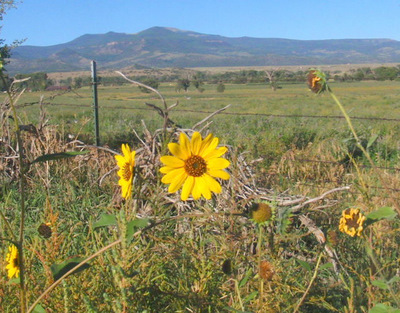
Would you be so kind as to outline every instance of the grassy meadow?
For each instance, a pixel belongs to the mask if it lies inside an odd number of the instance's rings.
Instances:
[[[366,81],[349,83],[330,83],[331,87],[349,115],[360,140],[360,149],[338,106],[327,92],[316,96],[303,84],[284,84],[276,91],[263,84],[226,84],[224,93],[216,92],[216,85],[205,85],[202,94],[191,86],[187,92],[176,92],[174,83],[162,83],[159,89],[168,106],[178,103],[168,113],[174,124],[164,128],[164,118],[146,103],[165,109],[157,94],[141,92],[136,86],[98,86],[101,149],[94,146],[92,91],[87,87],[67,92],[24,92],[16,101],[16,112],[23,127],[21,135],[25,162],[18,163],[19,150],[10,107],[3,104],[2,111],[0,234],[0,312],[19,312],[21,300],[21,279],[7,277],[6,256],[10,242],[18,242],[23,223],[26,312],[329,312],[400,312],[400,237],[398,220],[400,192],[400,81]],[[223,156],[230,161],[229,180],[220,181],[223,190],[209,199],[181,201],[180,192],[168,194],[168,186],[162,183],[160,156],[169,155],[168,142],[177,142],[181,130],[191,136],[194,130],[214,134],[229,151]],[[115,157],[124,142],[137,152],[132,199],[121,198]],[[343,210],[358,208],[367,218],[362,235],[352,237],[338,229]],[[266,223],[258,224],[252,213],[261,203],[267,203],[270,210]],[[67,151],[84,151],[76,156],[41,160],[37,157]],[[95,256],[65,279],[57,280],[89,256]],[[200,124],[201,120],[229,105],[226,109]],[[45,290],[55,282],[60,282],[51,290]]]

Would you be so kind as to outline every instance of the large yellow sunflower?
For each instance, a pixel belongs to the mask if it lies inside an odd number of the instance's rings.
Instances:
[[[122,197],[126,199],[131,198],[132,192],[132,186],[134,174],[135,161],[135,157],[136,151],[131,151],[130,147],[126,144],[122,144],[121,150],[122,148],[123,155],[116,155],[115,158],[119,167],[118,175],[120,178],[118,183],[121,187]]]
[[[9,245],[9,251],[6,256],[6,260],[7,264],[6,268],[8,271],[8,278],[10,279],[14,277],[14,275],[17,279],[19,276],[20,271],[19,262],[19,253],[17,248],[15,245],[11,245],[10,247]]]
[[[171,194],[182,188],[181,199],[185,201],[191,194],[194,199],[198,199],[202,196],[207,199],[211,199],[211,192],[217,193],[221,193],[221,184],[214,178],[219,178],[227,181],[231,177],[224,169],[230,165],[229,161],[220,157],[227,152],[227,147],[218,147],[219,139],[210,134],[205,138],[202,138],[199,132],[195,132],[190,140],[184,133],[180,133],[179,143],[169,143],[168,147],[173,156],[162,156],[160,160],[165,166],[160,169],[161,173],[165,174],[161,181],[166,184],[170,184],[168,190]]]
[[[342,212],[342,216],[339,223],[339,230],[353,237],[356,235],[361,237],[361,234],[364,228],[363,225],[366,219],[366,217],[361,213],[359,209],[356,209],[351,208],[347,209]]]

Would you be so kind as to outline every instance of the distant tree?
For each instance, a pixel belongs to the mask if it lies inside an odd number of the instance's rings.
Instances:
[[[376,80],[393,80],[397,78],[400,74],[400,72],[397,68],[393,67],[386,67],[382,66],[374,69],[374,72]]]
[[[219,82],[216,89],[218,91],[216,92],[223,93],[225,90],[225,85],[221,82]]]
[[[81,88],[83,83],[83,78],[81,77],[75,77],[73,83],[73,87],[77,89]]]
[[[159,86],[159,82],[156,78],[150,77],[149,78],[145,78],[140,81],[142,83],[146,85],[155,89],[157,89]],[[139,88],[142,92],[146,93],[150,93],[151,91],[148,89],[142,86],[139,86]]]
[[[23,74],[19,74],[15,75],[15,78],[18,79],[28,78],[29,77],[30,79],[23,82],[18,85],[23,88],[28,88],[32,90],[33,91],[39,91],[44,90],[49,86],[51,85],[51,81],[48,78],[47,74],[43,72],[36,72],[38,73]]]
[[[186,93],[189,87],[190,87],[190,83],[191,83],[189,79],[187,78],[183,78],[179,79],[176,86],[176,90],[179,92],[183,89]]]
[[[267,81],[269,84],[272,90],[275,91],[278,87],[278,83],[277,85],[276,79],[274,75],[274,73],[278,70],[266,70],[265,72],[267,76]]]
[[[200,93],[204,92],[205,89],[203,88],[204,82],[200,79],[195,76],[194,77],[191,83]]]
[[[11,56],[11,48],[17,45],[18,45],[23,41],[14,41],[14,42],[11,46],[9,45],[4,44],[5,40],[6,39],[0,39],[0,62],[1,62],[3,66],[9,62],[5,59],[9,59]],[[0,22],[2,21],[4,16],[9,9],[17,7],[16,6],[17,1],[13,0],[0,0]],[[1,24],[0,27],[0,31],[1,33],[2,26]]]

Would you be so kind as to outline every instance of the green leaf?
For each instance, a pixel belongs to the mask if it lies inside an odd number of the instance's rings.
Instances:
[[[248,281],[249,280],[251,275],[252,275],[252,269],[250,269],[252,268],[248,269],[246,273],[244,278],[239,282],[239,288],[243,287]]]
[[[135,232],[136,232],[138,228],[143,228],[149,225],[149,219],[145,218],[141,219],[136,219],[129,222],[128,222],[126,230],[126,239],[129,243],[133,238],[133,236]]]
[[[37,158],[33,161],[31,163],[43,162],[47,161],[63,159],[78,156],[76,155],[81,155],[86,154],[90,151],[84,150],[86,151],[80,151],[76,152],[74,151],[68,152],[64,152],[52,154],[49,154],[43,155]]]
[[[312,270],[310,264],[308,262],[298,259],[295,260],[304,268],[308,271],[311,271]]]
[[[386,290],[388,289],[388,285],[386,281],[382,280],[375,280],[371,282],[372,284],[373,285],[381,289]]]
[[[400,277],[396,276],[392,277],[388,282],[388,284],[390,284],[400,281]]]
[[[377,304],[368,312],[371,313],[400,313],[400,310],[398,309],[396,309],[381,303]]]
[[[383,219],[392,220],[397,216],[397,213],[390,207],[382,207],[370,213],[365,217],[370,220],[372,221],[370,222],[375,222]]]
[[[378,138],[380,136],[377,134],[373,135],[369,140],[367,145],[367,149],[371,147],[375,142]]]
[[[10,284],[20,284],[20,277],[16,278],[14,278],[10,279],[7,283],[7,285]]]
[[[39,304],[37,304],[33,310],[32,313],[46,313],[46,310]]]
[[[95,222],[93,226],[94,228],[95,229],[99,227],[112,226],[118,225],[117,224],[117,220],[115,215],[111,214],[102,214],[99,219],[99,220]]]
[[[333,264],[331,262],[327,262],[329,263],[326,263],[320,266],[320,270],[329,269],[329,268],[333,268]]]
[[[51,269],[53,276],[54,280],[57,280],[65,274],[84,260],[86,258],[75,257],[77,258],[72,258],[63,262],[59,264],[54,263],[51,267]],[[86,263],[80,267],[71,273],[71,274],[75,274],[84,270],[90,267],[90,265]]]
[[[245,303],[249,302],[255,298],[258,294],[258,291],[255,291],[251,293],[243,300],[243,303]]]

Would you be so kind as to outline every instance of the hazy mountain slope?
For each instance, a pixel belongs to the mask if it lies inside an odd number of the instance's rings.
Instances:
[[[44,47],[32,46],[22,46],[14,49],[11,62],[8,66],[9,72],[60,71],[86,70],[90,68],[90,60],[96,60],[101,68],[120,68],[137,64],[154,67],[238,66],[265,65],[295,65],[355,63],[379,63],[400,62],[400,42],[387,39],[354,39],[332,40],[296,40],[273,38],[254,38],[248,37],[232,38],[161,27],[154,27],[135,34],[128,34],[111,32],[104,34],[84,35],[72,41],[57,45]]]

